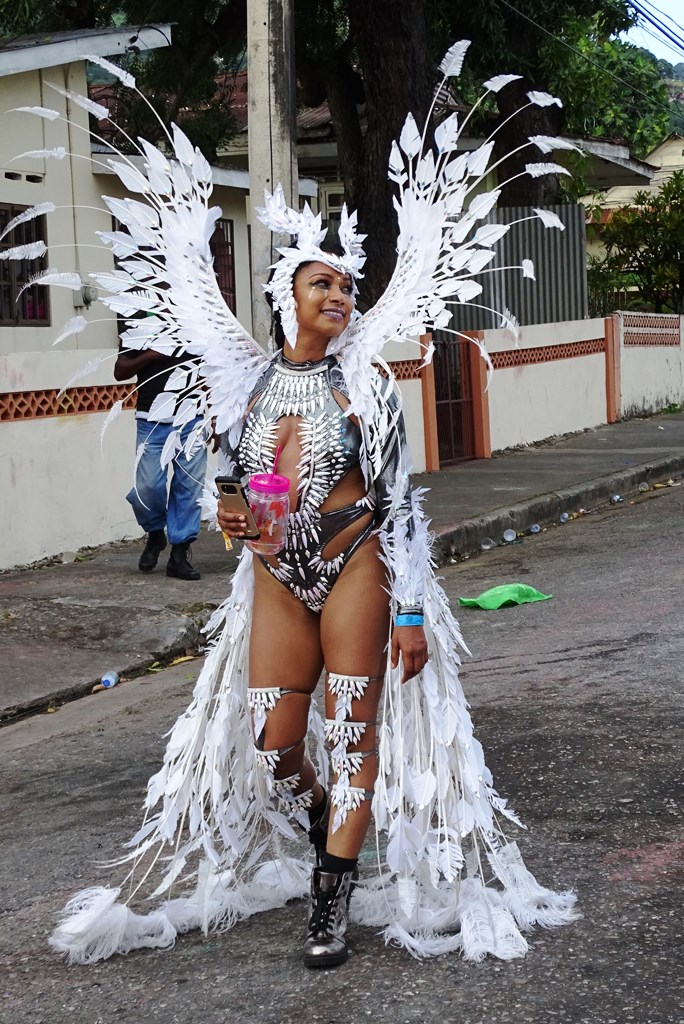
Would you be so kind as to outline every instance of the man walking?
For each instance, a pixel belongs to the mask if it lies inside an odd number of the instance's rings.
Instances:
[[[126,497],[133,509],[137,521],[147,534],[147,540],[138,564],[141,573],[150,573],[156,566],[160,555],[167,545],[167,534],[172,547],[166,569],[167,576],[185,580],[199,580],[201,575],[190,562],[190,546],[199,534],[201,512],[199,503],[206,473],[207,448],[202,438],[187,458],[182,451],[173,459],[170,483],[167,488],[168,469],[161,466],[161,454],[169,434],[175,429],[172,424],[173,408],[169,409],[169,416],[150,420],[148,415],[155,398],[162,392],[173,369],[186,358],[182,355],[170,357],[150,349],[135,351],[120,349],[114,368],[114,377],[119,382],[137,376],[136,447],[144,446],[136,468],[135,485]],[[196,419],[184,425],[179,434],[183,445],[200,421]]]

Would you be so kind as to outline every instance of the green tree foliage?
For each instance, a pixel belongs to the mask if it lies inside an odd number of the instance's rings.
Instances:
[[[392,205],[392,190],[386,177],[391,141],[399,135],[408,110],[422,128],[432,97],[436,76],[431,50],[424,0],[373,0],[373,4],[363,0],[295,0],[295,24],[298,74],[305,102],[316,104],[327,98],[334,124],[339,159],[349,206],[358,210],[361,230],[369,236],[365,247],[368,254],[362,296],[365,303],[373,303],[386,284],[394,263],[396,243],[396,218]]]
[[[528,135],[540,130],[534,123],[547,120],[547,132],[625,140],[639,157],[644,155],[668,135],[668,94],[659,76],[656,58],[648,52],[618,40],[615,36],[635,23],[629,4],[613,0],[562,2],[550,0],[482,0],[476,5],[454,5],[448,0],[434,0],[436,17],[444,30],[473,39],[469,61],[483,77],[495,70],[522,74],[523,81],[497,95],[499,115],[507,116],[530,88],[546,90],[562,98],[564,107],[529,112],[530,127],[517,120],[511,123],[511,130],[503,135],[501,152],[512,149],[516,133]],[[525,202],[529,183],[520,178],[518,190],[508,199],[512,203]],[[547,201],[561,198],[559,183],[555,183],[555,196],[547,196]]]
[[[593,30],[576,43],[581,57],[571,53],[564,64],[558,63],[551,73],[551,84],[563,98],[566,108],[566,130],[580,136],[609,138],[626,141],[636,157],[643,158],[669,134],[669,95],[658,71],[658,62],[650,52],[613,38],[601,40],[597,31]]]
[[[684,171],[676,171],[657,193],[640,192],[635,195],[631,205],[617,210],[604,228],[601,236],[605,247],[605,254],[602,260],[596,262],[593,269],[594,283],[609,282],[612,288],[631,289],[635,295],[634,307],[659,312],[684,312]]]
[[[660,77],[666,79],[675,79],[675,73],[673,65],[667,60],[661,58],[657,60],[657,67]]]
[[[147,26],[157,23],[172,22],[172,46],[130,56],[125,66],[135,75],[140,89],[148,98],[165,124],[175,121],[183,125],[194,142],[202,148],[208,159],[215,159],[217,151],[234,132],[234,121],[224,95],[231,89],[231,74],[244,59],[246,43],[246,0],[190,0],[182,5],[172,0],[25,0],[0,0],[0,36],[7,38],[22,34],[109,27],[121,23],[132,26]],[[125,124],[131,136],[142,135],[155,142],[162,136],[161,127],[148,108],[128,91],[112,84],[116,105],[115,118]]]
[[[374,298],[392,264],[394,219],[386,170],[389,147],[409,109],[422,121],[437,77],[435,67],[449,45],[457,38],[473,39],[463,78],[453,85],[456,100],[467,103],[479,93],[479,83],[497,72],[515,72],[523,78],[500,92],[483,113],[505,125],[498,135],[498,157],[515,150],[525,135],[571,133],[623,137],[642,154],[668,133],[667,117],[656,60],[631,45],[616,42],[614,36],[634,23],[628,0],[481,0],[475,5],[444,0],[294,0],[297,74],[303,103],[316,106],[327,99],[334,124],[340,166],[349,204],[359,209],[361,229],[369,232],[378,277],[366,282],[369,299]],[[132,71],[164,121],[179,120],[211,160],[232,131],[231,117],[220,87],[230,88],[230,72],[240,65],[246,42],[246,0],[115,0],[0,0],[0,34],[111,25],[116,16],[131,25],[173,21],[173,45],[136,58]],[[563,200],[560,184],[552,177],[533,179],[520,173],[529,158],[529,150],[508,161],[501,173],[516,179],[501,198],[508,205],[543,205]],[[132,134],[158,137],[153,119],[121,89],[116,116],[127,121]],[[522,116],[506,120],[526,99],[529,89],[549,91],[564,97],[565,107],[528,107]],[[605,69],[628,84],[619,84]]]

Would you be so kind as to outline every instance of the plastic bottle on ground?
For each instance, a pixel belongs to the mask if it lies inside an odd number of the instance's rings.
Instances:
[[[118,673],[112,670],[108,670],[101,678],[101,685],[106,689],[116,686],[120,680]]]

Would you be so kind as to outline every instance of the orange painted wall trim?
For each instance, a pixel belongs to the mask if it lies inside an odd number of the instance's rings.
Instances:
[[[434,472],[440,470],[438,436],[436,410],[436,402],[434,364],[431,362],[422,368],[420,374],[421,384],[424,430],[425,463],[427,472]],[[431,334],[421,336],[421,345],[427,347],[431,339]]]
[[[621,401],[620,381],[621,377],[620,358],[620,327],[618,314],[613,314],[605,318],[605,334],[606,342],[605,349],[606,371],[606,417],[608,423],[614,423],[620,419]]]
[[[491,445],[489,401],[486,390],[487,376],[487,367],[477,348],[473,345],[470,350],[470,380],[472,400],[475,458],[490,459],[492,454]],[[467,332],[472,337],[484,342],[484,331]]]
[[[0,422],[38,419],[38,418],[108,412],[117,401],[124,401],[123,409],[135,409],[136,397],[133,384],[129,382],[120,384],[86,386],[70,388],[64,391],[56,389],[47,389],[11,392],[0,394]]]

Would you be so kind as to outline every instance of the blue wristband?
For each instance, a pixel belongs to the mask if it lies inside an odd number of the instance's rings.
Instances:
[[[421,614],[401,614],[401,613],[396,616],[395,622],[395,626],[399,627],[406,626],[424,626],[424,616]]]

